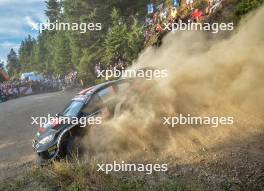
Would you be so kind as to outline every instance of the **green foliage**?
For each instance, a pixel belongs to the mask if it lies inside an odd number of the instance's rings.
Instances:
[[[79,31],[43,31],[36,40],[29,36],[21,42],[19,50],[19,64],[15,65],[16,69],[10,72],[12,75],[23,72],[38,71],[44,73],[49,73],[62,74],[71,68],[78,69],[79,78],[83,80],[85,84],[94,83],[95,78],[94,75],[94,65],[99,62],[103,62],[104,66],[110,64],[116,59],[117,55],[121,55],[127,64],[131,64],[143,47],[143,35],[141,25],[139,21],[143,21],[146,11],[147,0],[138,0],[134,1],[126,0],[123,1],[119,0],[100,0],[96,1],[90,0],[65,0],[61,1],[51,0],[46,1],[47,8],[45,12],[51,23],[57,21],[71,23],[101,23],[103,29],[99,31],[89,31],[82,33]]]
[[[136,175],[124,173],[115,174],[115,173],[106,175],[105,173],[97,171],[97,164],[87,163],[75,159],[71,162],[64,161],[62,162],[55,162],[50,166],[40,169],[34,169],[25,173],[14,179],[6,180],[0,182],[0,190],[12,191],[19,190],[31,191],[36,190],[52,190],[65,191],[63,190],[74,191],[99,190],[106,191],[112,190],[119,191],[135,191],[133,190],[147,191],[151,190],[156,191],[195,191],[202,190],[201,187],[192,182],[186,182],[176,177],[170,178],[166,176],[161,176],[155,173],[150,175],[145,176],[139,173]]]
[[[173,0],[165,0],[164,2],[166,6],[172,6],[173,4]]]
[[[62,32],[58,32],[56,35],[55,40],[54,55],[53,66],[55,70],[55,73],[60,74],[64,74],[65,71],[70,71],[68,70],[73,68],[73,67],[71,63],[71,54],[69,40],[67,36]]]
[[[208,5],[208,1],[206,0],[202,0],[198,1],[195,1],[194,3],[194,7],[199,9],[200,10],[204,10]]]
[[[54,41],[53,36],[46,32],[45,32],[41,35],[39,35],[36,46],[35,45],[34,58],[34,64],[35,62],[34,68],[35,70],[44,72],[45,73],[49,73],[52,71],[53,53],[50,51],[53,47]],[[48,42],[50,43],[47,43]]]
[[[80,79],[84,81],[85,85],[86,84],[92,85],[95,79],[95,76],[93,74],[93,65],[90,64],[96,56],[96,54],[91,52],[92,51],[86,50],[85,50],[83,55],[78,66],[79,76]]]
[[[125,62],[130,64],[137,56],[141,49],[142,49],[143,44],[143,38],[142,29],[138,23],[134,22],[132,26],[128,27],[126,23],[122,20],[118,11],[114,8],[111,15],[112,21],[112,26],[107,34],[105,38],[104,46],[105,52],[103,59],[103,62],[110,64],[117,61],[117,56],[121,56]]]
[[[118,55],[124,55],[125,50],[126,52],[127,44],[127,37],[128,29],[126,25],[126,24],[123,23],[117,10],[114,8],[111,15],[112,19],[112,26],[107,34],[105,38],[104,46],[105,50],[105,54],[103,58],[103,61],[108,64],[112,63]]]
[[[125,57],[129,63],[132,63],[133,60],[137,58],[138,54],[142,49],[144,43],[144,39],[142,27],[139,23],[135,23],[131,26],[129,34],[128,32],[127,34],[127,38],[128,42],[127,41],[128,50],[124,53]]]
[[[242,0],[237,7],[235,11],[235,13],[237,16],[241,16],[246,14],[252,10],[257,8],[261,6],[263,4],[264,0]]]
[[[47,11],[46,9],[45,13],[51,22],[55,22],[60,16],[61,8],[61,3],[59,1],[55,0],[47,0],[49,1],[45,1],[47,6]]]
[[[19,70],[23,72],[28,71],[30,71],[34,69],[33,61],[34,55],[34,47],[36,44],[36,40],[29,35],[21,44],[19,50],[19,60],[20,66]]]
[[[10,51],[10,52],[7,57],[7,64],[8,74],[11,76],[17,75],[19,73],[20,69],[19,61],[16,53],[12,48]]]

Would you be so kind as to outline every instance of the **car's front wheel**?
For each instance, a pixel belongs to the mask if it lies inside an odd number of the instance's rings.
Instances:
[[[49,164],[49,159],[46,158],[43,154],[39,153],[38,153],[37,157],[36,162],[37,167],[42,167],[48,164]]]

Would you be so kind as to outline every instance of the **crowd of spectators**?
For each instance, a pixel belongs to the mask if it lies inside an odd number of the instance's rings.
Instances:
[[[159,1],[159,3],[152,3],[148,4],[148,14],[146,17],[144,24],[144,45],[146,46],[160,43],[163,36],[165,34],[168,32],[165,26],[169,24],[181,22],[203,22],[207,16],[216,11],[222,4],[226,0],[171,0],[172,4],[169,6],[165,5],[164,1]],[[127,66],[118,52],[117,55],[113,62],[114,63],[108,63],[107,66],[104,65],[99,62],[94,66],[94,72],[97,77],[102,70],[126,70]],[[198,2],[201,2],[206,5],[201,7],[204,8],[200,8],[201,6],[197,6]]]
[[[71,71],[65,75],[62,79],[60,78],[59,77],[60,82],[64,85],[62,87],[63,89],[68,87],[71,88],[76,87],[77,83],[77,74],[78,74],[76,70],[73,70]]]
[[[115,70],[113,69],[118,70],[122,70],[126,69],[127,66],[126,65],[120,58],[116,63],[108,65],[107,68],[107,70]]]
[[[23,79],[14,79],[6,81],[0,83],[0,102],[6,101],[6,100],[30,94],[58,91],[63,90],[70,87],[75,87],[76,83],[77,76],[77,72],[76,71],[72,71],[67,74],[67,75],[62,76],[46,75],[42,77],[44,78],[37,80],[31,80],[27,78]]]
[[[96,77],[98,77],[101,71],[104,70],[109,70],[107,71],[112,70],[112,71],[117,70],[124,70],[128,67],[127,66],[123,60],[121,56],[117,56],[114,60],[114,62],[107,65],[106,67],[101,64],[100,62],[96,64],[94,68]]]
[[[145,20],[144,27],[145,47],[152,37],[156,37],[154,40],[158,42],[165,33],[168,32],[164,24],[172,23],[176,23],[180,20],[183,22],[201,22],[209,15],[217,10],[222,4],[225,0],[203,0],[206,5],[204,9],[196,6],[197,1],[202,1],[200,0],[173,0],[173,4],[169,6],[165,6],[164,1],[157,5],[151,3],[149,7],[148,14]]]

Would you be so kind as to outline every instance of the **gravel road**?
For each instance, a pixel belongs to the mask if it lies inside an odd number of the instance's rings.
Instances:
[[[65,92],[61,92],[49,93],[33,95],[11,100],[0,104],[0,178],[8,176],[12,174],[16,171],[18,173],[17,168],[21,168],[26,164],[34,161],[35,156],[31,146],[31,142],[34,135],[37,131],[37,127],[31,124],[33,120],[31,117],[44,116],[50,114],[54,115],[56,113],[60,112],[69,101],[74,95],[77,91],[69,91]]]

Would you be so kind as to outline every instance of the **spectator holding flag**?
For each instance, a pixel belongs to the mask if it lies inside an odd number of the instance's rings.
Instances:
[[[192,10],[193,8],[193,0],[186,0],[186,3],[188,7]]]
[[[202,11],[198,10],[200,9],[195,9],[195,10],[192,14],[192,20],[195,22],[199,22],[200,18],[203,14]]]
[[[173,0],[173,7],[179,8],[180,6],[180,0]]]
[[[170,15],[170,19],[173,23],[176,19],[177,15],[177,10],[174,6],[171,10]]]
[[[151,3],[147,5],[147,10],[148,14],[152,14],[154,11],[154,5],[155,4]]]
[[[156,26],[156,27],[155,31],[156,29],[156,34],[160,34],[163,30],[163,29],[160,23],[159,22]]]

